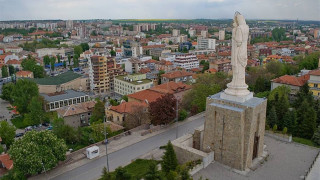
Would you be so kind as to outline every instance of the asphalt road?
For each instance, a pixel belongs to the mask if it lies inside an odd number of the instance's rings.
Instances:
[[[170,140],[174,140],[176,137],[176,128],[169,129],[162,133],[144,140],[137,143],[114,152],[108,155],[109,157],[109,163],[110,171],[112,171],[116,168],[120,166],[124,166],[130,162],[134,159],[154,149],[166,144]],[[53,180],[96,180],[101,176],[102,168],[107,165],[107,159],[105,155],[103,157],[72,170],[53,178]],[[204,122],[204,117],[200,117],[200,118],[186,123],[178,127],[178,135],[179,137],[187,133],[190,133],[194,131],[194,128],[201,126]]]

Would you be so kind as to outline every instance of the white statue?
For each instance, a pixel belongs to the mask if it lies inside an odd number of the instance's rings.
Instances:
[[[247,45],[249,33],[249,28],[243,16],[238,12],[236,12],[235,15],[233,24],[232,37],[231,66],[232,64],[233,77],[232,81],[227,85],[228,88],[224,92],[221,98],[243,102],[247,100],[252,97],[252,93],[248,90],[248,86],[245,82],[245,70],[247,63]],[[230,96],[235,96],[240,97],[240,100],[236,98]],[[248,96],[244,98],[244,96]]]

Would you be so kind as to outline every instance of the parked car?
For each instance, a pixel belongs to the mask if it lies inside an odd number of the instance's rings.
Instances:
[[[43,125],[42,126],[48,127],[49,125],[50,127],[50,124],[46,122],[41,124]]]
[[[25,128],[25,132],[30,131],[33,129],[32,126],[29,126]]]
[[[23,136],[25,134],[23,133],[18,133],[14,136],[17,137],[15,138]]]
[[[52,130],[52,126],[51,125],[46,129],[48,130]]]

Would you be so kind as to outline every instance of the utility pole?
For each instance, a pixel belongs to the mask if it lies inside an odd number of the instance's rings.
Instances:
[[[107,135],[108,134],[106,130],[106,117],[104,117],[104,126],[105,140],[106,150],[107,164],[107,170],[109,173],[109,168],[108,155],[107,146],[108,142]]]
[[[48,178],[47,177],[46,170],[42,161],[41,162],[42,166],[45,173],[45,176],[47,180]]]

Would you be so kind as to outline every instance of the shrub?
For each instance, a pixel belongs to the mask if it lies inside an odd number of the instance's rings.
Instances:
[[[278,128],[276,124],[273,126],[273,132],[276,132]]]
[[[288,131],[287,127],[284,127],[282,132],[283,134],[287,134],[287,129]]]

